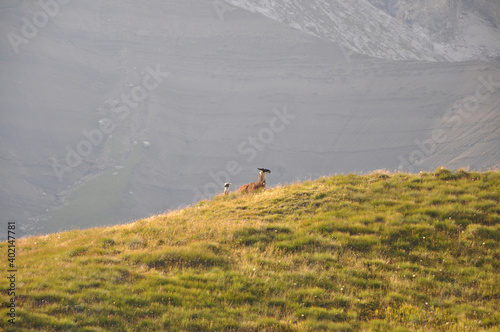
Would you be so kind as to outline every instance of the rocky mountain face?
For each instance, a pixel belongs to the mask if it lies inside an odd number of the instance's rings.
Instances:
[[[367,0],[374,6],[394,17],[411,25],[418,25],[440,35],[445,40],[450,40],[455,35],[454,31],[458,26],[458,19],[461,14],[466,13],[473,13],[495,28],[500,28],[500,7],[498,1],[492,0],[433,0],[435,1],[427,0],[414,1],[408,0]]]
[[[392,0],[368,0],[371,4],[397,19],[407,25],[414,30],[421,29],[427,33],[434,40],[443,42],[447,42],[454,39],[457,32],[460,13],[460,5],[459,1],[453,0],[423,0],[419,1],[399,0],[398,1]]]
[[[405,0],[360,0],[347,2],[338,0],[301,0],[295,1],[279,0],[267,1],[247,0],[225,0],[229,3],[267,16],[317,36],[335,41],[350,51],[375,57],[398,60],[452,61],[481,60],[500,58],[500,31],[497,24],[500,19],[500,2],[493,0],[421,0],[417,1]]]
[[[492,26],[496,28],[500,28],[500,7],[498,1],[494,0],[462,0],[461,3],[464,8],[474,13],[488,21]]]
[[[370,3],[409,27],[415,32],[422,31],[435,43],[445,47],[452,60],[462,60],[499,58],[500,14],[500,2],[493,0],[442,0],[438,1],[424,0],[419,1],[401,0],[369,0]]]
[[[495,49],[495,39],[483,31],[499,31],[483,13],[488,2],[462,2],[458,8],[457,26],[466,30],[434,29],[408,0],[388,6],[385,2],[304,0],[300,1],[124,0],[23,2],[7,0],[0,4],[0,30],[5,32],[0,39],[0,208],[3,220],[15,220],[26,235],[124,222],[191,204],[222,192],[224,182],[232,182],[231,190],[257,179],[257,166],[273,170],[266,180],[269,186],[337,173],[364,172],[382,168],[415,172],[439,167],[485,169],[499,165],[498,149],[500,121],[500,64],[490,51]],[[467,35],[462,48],[454,42]],[[444,13],[436,6],[428,12]]]

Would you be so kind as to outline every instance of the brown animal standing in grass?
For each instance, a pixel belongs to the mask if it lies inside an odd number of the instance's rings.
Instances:
[[[266,181],[266,173],[271,173],[270,169],[258,168],[259,172],[260,170],[258,182],[255,182],[244,185],[239,188],[238,192],[241,193],[248,193],[261,189],[265,189]]]

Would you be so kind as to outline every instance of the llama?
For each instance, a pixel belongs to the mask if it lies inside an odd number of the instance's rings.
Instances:
[[[241,193],[249,193],[255,191],[259,189],[265,189],[266,183],[266,173],[271,173],[270,169],[258,168],[259,172],[259,177],[258,182],[255,182],[244,185],[239,188],[238,192]]]
[[[225,183],[224,188],[224,195],[226,195],[226,197],[229,193],[229,187],[231,183]]]

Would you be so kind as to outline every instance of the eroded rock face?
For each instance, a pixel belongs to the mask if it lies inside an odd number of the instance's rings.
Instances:
[[[486,20],[490,23],[496,28],[500,28],[500,2],[496,0],[462,0],[462,7],[473,12],[479,16]]]
[[[476,59],[487,60],[498,58],[500,47],[499,29],[500,25],[500,2],[496,0],[367,0],[372,5],[390,15],[406,26],[413,30],[416,35],[425,35],[434,43],[440,44],[446,51],[448,58],[457,61]]]
[[[459,13],[459,3],[454,0],[421,0],[417,1],[403,0],[369,0],[371,4],[384,11],[416,30],[422,29],[436,41],[448,41],[454,38],[458,23]]]
[[[475,60],[490,61],[500,58],[500,17],[500,2],[496,0],[361,0],[355,1],[327,0],[225,0],[227,3],[268,17],[321,38],[325,38],[341,45],[347,50],[372,57],[397,60],[452,61],[468,61]]]
[[[500,2],[493,0],[462,0],[460,1],[452,0],[368,0],[371,4],[407,24],[413,27],[419,27],[424,29],[438,41],[449,41],[455,37],[458,25],[458,21],[461,14],[473,13],[489,23],[496,28],[500,28]]]

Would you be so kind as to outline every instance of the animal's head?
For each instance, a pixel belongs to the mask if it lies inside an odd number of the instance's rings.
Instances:
[[[226,188],[230,188],[228,187],[232,184],[230,183],[225,183],[224,187]]]
[[[258,168],[259,171],[265,173],[270,173],[272,172],[268,169],[262,168]]]

